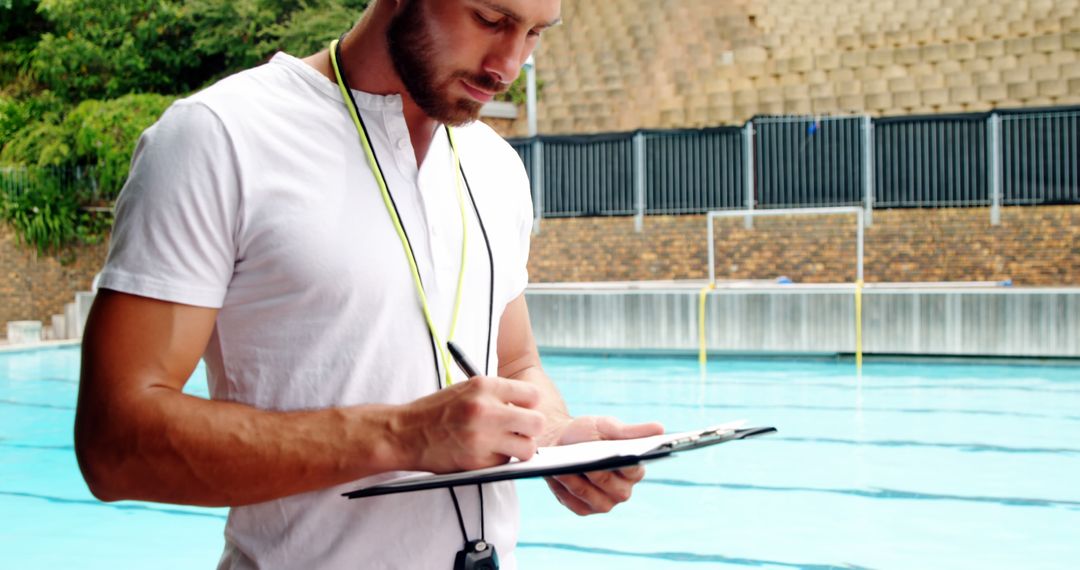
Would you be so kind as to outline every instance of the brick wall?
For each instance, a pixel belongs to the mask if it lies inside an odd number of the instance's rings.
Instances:
[[[39,320],[49,327],[52,314],[63,314],[64,304],[73,301],[75,291],[89,290],[93,277],[103,265],[107,249],[105,245],[71,247],[55,255],[39,256],[34,249],[20,243],[16,234],[4,224],[0,223],[0,337],[6,336],[6,322],[16,320]]]
[[[1080,285],[1080,206],[1059,206],[1003,209],[1000,226],[991,226],[989,211],[984,208],[928,210],[876,210],[865,237],[865,280],[871,282],[1012,280],[1018,286]],[[588,218],[543,220],[540,235],[534,236],[529,266],[531,282],[697,279],[707,278],[706,222],[703,216],[648,216],[641,233],[635,232],[633,218]],[[755,219],[753,230],[745,229],[743,219],[716,220],[717,279],[768,279],[783,275],[799,282],[851,282],[855,274],[855,220],[850,215]]]

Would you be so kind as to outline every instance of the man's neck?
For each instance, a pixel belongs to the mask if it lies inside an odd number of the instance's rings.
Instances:
[[[352,88],[366,92],[381,95],[399,94],[402,98],[404,119],[408,128],[418,168],[421,165],[429,149],[439,123],[427,115],[410,96],[392,62],[386,38],[386,34],[392,14],[389,10],[390,3],[377,3],[345,37],[341,45],[341,59],[339,63]],[[324,50],[303,60],[336,84],[336,78],[331,65],[328,51]]]

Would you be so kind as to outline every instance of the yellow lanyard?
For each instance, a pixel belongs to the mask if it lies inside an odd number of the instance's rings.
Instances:
[[[377,160],[370,141],[351,94],[343,78],[337,58],[337,48],[338,40],[333,40],[330,44],[329,50],[336,79],[360,139],[383,200],[398,236],[403,246],[426,323],[439,352],[445,373],[445,385],[453,384],[450,372],[450,357],[445,344],[441,340],[434,322],[420,276],[414,254],[389,192],[382,170]],[[445,126],[454,162],[454,173],[458,200],[462,224],[462,238],[461,261],[450,327],[448,333],[447,340],[453,340],[462,299],[467,247],[467,221],[460,172],[460,163],[452,130]]]

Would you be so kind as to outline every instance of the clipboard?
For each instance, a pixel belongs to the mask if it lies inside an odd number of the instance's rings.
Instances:
[[[777,432],[774,427],[760,427],[744,428],[745,421],[736,421],[699,430],[626,440],[593,441],[569,445],[540,448],[535,456],[527,461],[514,460],[505,464],[487,468],[446,474],[423,473],[407,475],[377,484],[363,487],[342,494],[345,498],[354,499],[407,492],[486,483],[517,479],[583,473],[592,471],[616,469],[668,457],[682,452],[732,441],[756,437]]]

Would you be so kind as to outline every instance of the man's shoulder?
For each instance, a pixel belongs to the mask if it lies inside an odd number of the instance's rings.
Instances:
[[[286,110],[302,101],[309,101],[317,90],[293,63],[294,58],[280,52],[264,64],[232,74],[185,98],[184,102],[202,104],[220,116],[227,117],[241,116],[255,112],[261,112],[271,108],[279,107]]]

